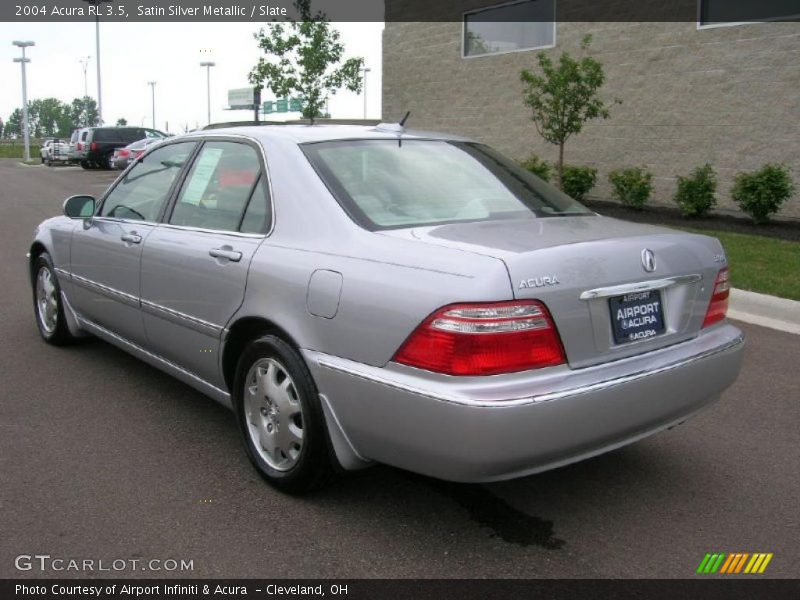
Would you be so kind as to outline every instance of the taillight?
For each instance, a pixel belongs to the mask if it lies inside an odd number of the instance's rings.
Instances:
[[[729,269],[726,267],[720,270],[716,278],[712,295],[704,320],[702,327],[704,328],[720,321],[724,319],[727,313],[730,284],[729,279]]]
[[[122,150],[117,150],[119,158],[120,157],[125,157],[130,156],[131,152],[130,150],[124,149],[120,149]]]
[[[96,142],[92,142],[90,146],[91,151],[96,151],[97,149],[97,144]]]
[[[81,143],[77,143],[76,145],[76,149],[79,151],[83,150],[83,145]]]
[[[489,375],[515,372],[563,364],[565,356],[557,331],[549,313],[542,303],[531,300],[473,304],[454,304],[443,307],[427,318],[404,343],[392,359],[398,363],[450,375]]]

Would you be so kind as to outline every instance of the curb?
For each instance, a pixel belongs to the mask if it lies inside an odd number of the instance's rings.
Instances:
[[[732,288],[729,299],[728,317],[733,319],[789,333],[800,335],[800,302],[768,295]]]

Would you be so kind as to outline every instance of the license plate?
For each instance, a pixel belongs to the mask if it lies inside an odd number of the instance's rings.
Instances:
[[[663,307],[659,290],[642,291],[612,298],[609,301],[614,338],[616,344],[627,343],[656,336],[665,332],[665,327],[663,315]]]

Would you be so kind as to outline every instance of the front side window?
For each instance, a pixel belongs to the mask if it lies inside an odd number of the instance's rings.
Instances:
[[[463,56],[468,57],[527,50],[552,46],[555,44],[555,0],[524,0],[479,10],[464,15],[463,32]]]
[[[588,209],[495,151],[481,144],[432,140],[344,140],[331,142],[304,144],[302,148],[311,163],[336,198],[352,218],[367,229],[374,230],[473,221],[592,214]]]
[[[176,178],[195,146],[197,142],[180,142],[154,150],[133,167],[107,196],[102,207],[101,216],[153,222],[157,220]]]
[[[256,150],[248,144],[229,142],[207,142],[198,155],[186,179],[169,221],[171,224],[201,228],[228,231],[238,231],[243,215],[260,175],[261,168]]]

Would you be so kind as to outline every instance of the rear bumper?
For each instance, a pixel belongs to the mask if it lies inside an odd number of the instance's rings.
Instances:
[[[714,401],[738,377],[745,338],[737,328],[726,323],[705,331],[695,339],[632,358],[578,370],[561,367],[503,376],[462,378],[442,376],[391,363],[382,369],[311,351],[303,352],[324,400],[355,455],[443,479],[470,482],[502,480],[551,469],[617,448],[679,423]]]

